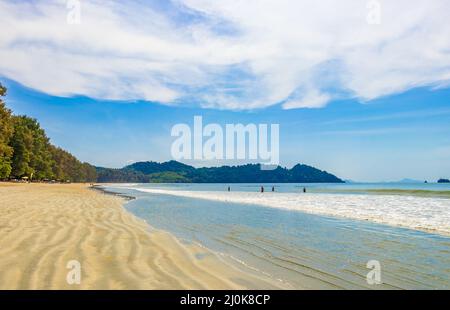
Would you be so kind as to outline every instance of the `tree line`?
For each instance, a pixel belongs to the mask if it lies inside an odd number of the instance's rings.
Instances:
[[[25,179],[42,181],[45,180],[50,180],[78,182],[95,182],[97,178],[96,169],[87,163],[82,163],[70,153],[62,149],[51,144],[49,139],[37,120],[26,116],[17,116],[12,114],[11,110],[7,108],[3,99],[6,95],[7,90],[4,86],[0,84],[0,179]]]
[[[175,161],[170,161],[161,163],[153,162],[138,162],[127,166],[121,169],[97,168],[98,182],[105,182],[132,183],[136,182],[149,183],[343,183],[344,181],[334,175],[310,166],[298,164],[289,169],[278,166],[275,170],[263,170],[259,164],[251,164],[236,166],[229,166],[202,168],[197,168]]]

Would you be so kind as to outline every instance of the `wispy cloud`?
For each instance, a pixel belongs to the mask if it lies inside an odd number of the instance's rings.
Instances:
[[[401,127],[391,127],[387,128],[376,128],[362,129],[360,130],[356,129],[346,130],[342,130],[324,131],[317,134],[324,135],[336,135],[343,136],[341,135],[358,136],[372,136],[387,135],[391,135],[394,133],[401,133],[416,132],[417,130],[413,128]]]
[[[0,0],[3,30],[0,34],[0,75],[45,93],[62,96],[83,95],[95,98],[124,100],[139,99],[169,104],[190,104],[223,109],[257,109],[281,103],[285,109],[322,107],[335,98],[337,94],[367,100],[405,91],[418,86],[448,87],[450,79],[450,24],[448,20],[450,2],[446,0],[409,0],[381,1],[381,22],[378,26],[367,23],[367,1],[355,0],[334,1],[240,0],[219,1],[195,0],[151,1],[119,1],[101,0],[81,1],[81,23],[74,25],[65,23],[68,11],[64,0],[18,1]]]
[[[402,112],[399,112],[388,114],[375,115],[363,117],[351,118],[345,118],[328,121],[320,123],[323,125],[339,124],[354,123],[363,123],[383,121],[389,120],[410,119],[417,118],[422,119],[426,117],[442,116],[450,114],[450,108],[440,108],[442,109],[422,110]]]

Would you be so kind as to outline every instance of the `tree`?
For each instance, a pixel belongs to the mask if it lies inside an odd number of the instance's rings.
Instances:
[[[35,172],[31,164],[32,159],[33,155],[33,134],[31,128],[29,128],[29,124],[32,120],[24,116],[17,116],[13,118],[14,128],[14,132],[12,136],[10,141],[10,145],[14,151],[12,159],[12,168],[11,175],[18,178],[25,177],[32,177]]]
[[[76,158],[71,154],[67,152],[60,148],[51,145],[50,148],[52,159],[54,160],[54,164],[52,168],[54,177],[58,180],[62,181],[83,182],[96,182],[97,178],[96,168],[87,163],[82,163]]]
[[[6,88],[0,84],[0,179],[4,179],[10,177],[20,178],[25,177],[36,180],[57,179],[62,181],[85,182],[95,182],[97,177],[96,168],[86,163],[82,163],[71,154],[58,147],[52,145],[44,130],[40,126],[36,119],[25,116],[12,116],[11,111],[7,109],[4,103],[1,99],[6,93]]]
[[[0,84],[0,179],[8,178],[11,172],[11,158],[13,154],[13,148],[9,146],[9,142],[11,137],[13,133],[13,126],[11,116],[11,111],[6,108],[5,104],[2,99],[6,94],[6,88]]]

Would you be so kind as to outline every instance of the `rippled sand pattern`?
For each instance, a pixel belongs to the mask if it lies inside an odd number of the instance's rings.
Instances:
[[[279,284],[242,271],[222,261],[214,254],[194,245],[184,245],[168,233],[150,230],[146,223],[123,210],[123,199],[94,191],[83,185],[10,184],[0,183],[0,289],[196,289],[280,288]],[[65,279],[69,270],[66,266],[71,259],[81,262],[81,284],[69,285]]]

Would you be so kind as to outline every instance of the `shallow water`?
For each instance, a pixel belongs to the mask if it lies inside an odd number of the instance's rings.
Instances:
[[[301,193],[305,187],[308,192],[317,193],[324,193],[349,194],[360,193],[373,194],[387,192],[397,192],[401,194],[410,195],[416,193],[423,193],[429,195],[435,195],[439,197],[443,195],[450,197],[450,183],[274,183],[258,184],[254,183],[222,184],[174,183],[155,183],[151,184],[128,184],[129,185],[138,185],[142,188],[158,188],[172,190],[207,191],[227,191],[229,185],[232,192],[259,192],[261,187],[264,186],[266,192],[270,192],[273,185],[276,192],[287,193]],[[126,186],[127,184],[123,184],[120,186]]]
[[[193,185],[157,185],[151,184],[120,187],[114,190],[133,195],[139,198],[128,203],[126,207],[131,212],[144,219],[155,228],[167,230],[183,240],[198,243],[222,254],[224,258],[246,266],[256,273],[263,273],[288,284],[295,288],[313,288],[428,289],[441,288],[450,289],[450,237],[369,222],[311,214],[292,210],[262,206],[255,204],[236,203],[139,191],[135,189],[155,189],[207,192],[226,190],[226,186],[217,184]],[[381,265],[381,285],[372,286],[367,284],[366,275],[371,270],[365,267],[369,260],[378,260]],[[258,189],[258,185],[232,185],[232,190],[251,193]],[[277,185],[277,190],[287,193],[300,189],[302,185],[289,185],[283,188]],[[323,190],[327,185],[317,185],[316,190]],[[312,186],[308,184],[308,188],[312,193]]]

